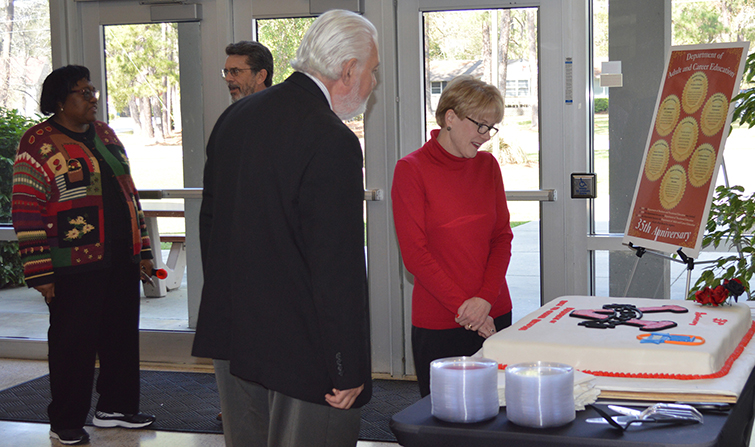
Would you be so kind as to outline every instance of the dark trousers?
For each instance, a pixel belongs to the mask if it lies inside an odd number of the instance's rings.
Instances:
[[[50,323],[48,336],[50,380],[52,399],[48,412],[52,428],[57,430],[83,428],[90,409],[96,357],[100,359],[100,371],[97,383],[97,391],[100,395],[95,409],[106,412],[137,413],[139,406],[139,265],[130,261],[128,243],[124,241],[114,247],[114,258],[109,269],[69,275],[57,275],[55,279],[55,296],[49,305]]]
[[[481,349],[485,339],[478,335],[477,331],[471,331],[461,327],[452,329],[440,330],[429,329],[412,326],[412,349],[416,374],[421,396],[426,396],[430,394],[430,363],[437,359],[450,357],[471,356]],[[497,332],[511,325],[511,312],[493,319]]]

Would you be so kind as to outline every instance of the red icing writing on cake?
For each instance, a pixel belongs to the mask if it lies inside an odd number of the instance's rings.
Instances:
[[[704,312],[695,312],[695,316],[693,320],[689,325],[693,325],[693,326],[698,324],[702,318],[702,316],[706,315],[706,313]],[[715,318],[714,317],[713,322],[721,326],[725,325],[728,321],[727,319]]]
[[[555,323],[557,322],[566,315],[570,312],[574,310],[575,309],[571,307],[567,307],[562,310],[557,316],[552,319],[549,323]]]
[[[551,314],[559,309],[569,301],[567,300],[562,300],[553,307],[544,312],[544,313],[533,319],[525,325],[519,328],[520,331],[525,331],[532,327],[539,322],[546,318]],[[560,318],[558,315],[556,319]]]
[[[689,325],[693,325],[694,326],[698,324],[698,323],[701,319],[703,315],[707,315],[706,314],[705,312],[695,312],[695,316],[693,320]]]

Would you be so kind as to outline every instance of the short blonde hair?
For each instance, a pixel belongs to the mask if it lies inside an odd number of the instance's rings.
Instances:
[[[445,116],[447,111],[451,110],[462,119],[470,115],[492,117],[495,123],[499,123],[503,119],[504,107],[503,98],[499,90],[493,86],[467,75],[455,77],[446,87],[442,93],[435,113],[436,121],[440,127],[445,127]]]

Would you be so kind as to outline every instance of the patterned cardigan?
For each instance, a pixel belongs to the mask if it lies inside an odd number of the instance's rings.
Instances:
[[[105,233],[102,186],[102,169],[94,151],[98,152],[115,174],[131,216],[132,242],[134,260],[153,258],[146,227],[137,192],[134,186],[124,148],[112,129],[102,122],[94,121],[93,126],[101,143],[90,147],[64,133],[48,120],[29,129],[21,139],[13,170],[12,209],[12,220],[18,239],[26,283],[31,287],[53,282],[55,274],[66,274],[106,267],[109,255]]]

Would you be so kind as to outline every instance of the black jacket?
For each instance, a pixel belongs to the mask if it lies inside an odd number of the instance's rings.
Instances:
[[[217,121],[208,143],[200,221],[200,236],[204,274],[204,284],[193,351],[194,356],[229,360],[232,374],[297,399],[327,405],[323,397],[333,389],[350,389],[366,384],[354,406],[363,406],[371,396],[370,338],[364,246],[362,152],[358,138],[331,110],[323,93],[311,79],[297,71],[284,82],[243,99],[230,106]]]

